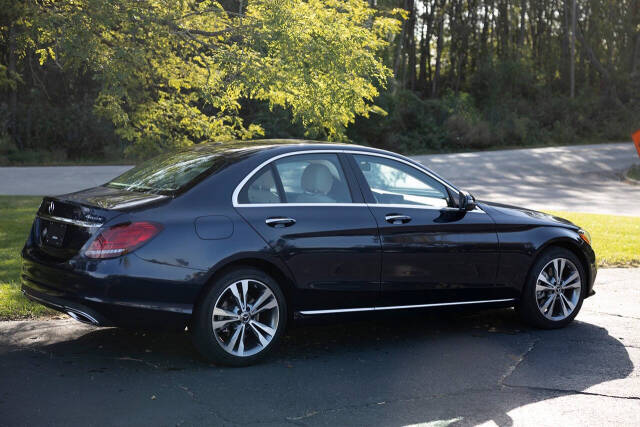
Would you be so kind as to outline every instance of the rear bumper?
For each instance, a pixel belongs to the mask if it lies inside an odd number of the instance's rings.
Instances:
[[[86,323],[92,324],[96,326],[113,326],[112,322],[93,309],[68,299],[64,299],[35,291],[32,287],[26,286],[23,280],[22,292],[28,299],[58,311],[66,313],[76,320]]]
[[[201,287],[198,281],[200,271],[148,262],[132,254],[117,259],[97,261],[77,260],[59,264],[52,264],[39,260],[26,250],[23,253],[23,265],[21,277],[22,291],[27,298],[51,308],[68,314],[77,320],[99,326],[122,326],[152,328],[172,328],[184,326],[190,319],[196,297]]]

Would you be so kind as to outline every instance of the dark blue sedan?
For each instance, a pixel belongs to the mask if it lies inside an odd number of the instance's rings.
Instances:
[[[252,364],[274,348],[288,321],[300,317],[343,313],[469,305],[481,307],[515,306],[525,321],[544,329],[564,326],[576,316],[585,297],[591,295],[597,268],[588,233],[566,220],[525,209],[478,201],[420,164],[398,154],[360,146],[302,141],[267,140],[246,142],[200,144],[179,152],[162,155],[135,167],[105,185],[70,194],[44,198],[23,250],[22,291],[31,299],[93,325],[188,327],[199,351],[212,362],[234,365]]]

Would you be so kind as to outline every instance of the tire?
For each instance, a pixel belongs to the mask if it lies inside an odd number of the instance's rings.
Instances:
[[[276,346],[286,326],[287,310],[284,294],[275,280],[261,270],[247,267],[233,269],[217,279],[197,305],[192,320],[192,339],[195,346],[206,360],[215,364],[231,366],[246,366],[256,363],[268,355]]]
[[[532,326],[544,329],[554,329],[563,327],[570,323],[577,315],[582,305],[586,290],[586,275],[584,267],[576,255],[567,249],[557,247],[553,247],[544,251],[533,264],[524,287],[520,300],[516,308],[522,320]],[[555,272],[561,270],[562,277],[559,286],[555,276]],[[571,279],[577,271],[578,277]]]

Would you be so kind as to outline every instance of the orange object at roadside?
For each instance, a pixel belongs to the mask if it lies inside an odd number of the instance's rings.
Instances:
[[[631,135],[635,145],[637,151],[639,156],[640,156],[640,130],[637,130],[636,132]]]

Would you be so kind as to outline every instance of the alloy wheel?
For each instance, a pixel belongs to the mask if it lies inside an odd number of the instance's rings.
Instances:
[[[225,288],[216,301],[212,316],[213,333],[220,346],[229,354],[240,357],[246,357],[254,355],[265,349],[272,341],[278,328],[279,320],[279,306],[275,295],[267,285],[255,279],[243,279],[234,282]]]
[[[565,319],[573,313],[580,299],[582,284],[582,280],[579,271],[573,262],[565,258],[555,258],[547,263],[539,274],[536,283],[535,295],[538,308],[544,317],[553,321],[560,321]]]

